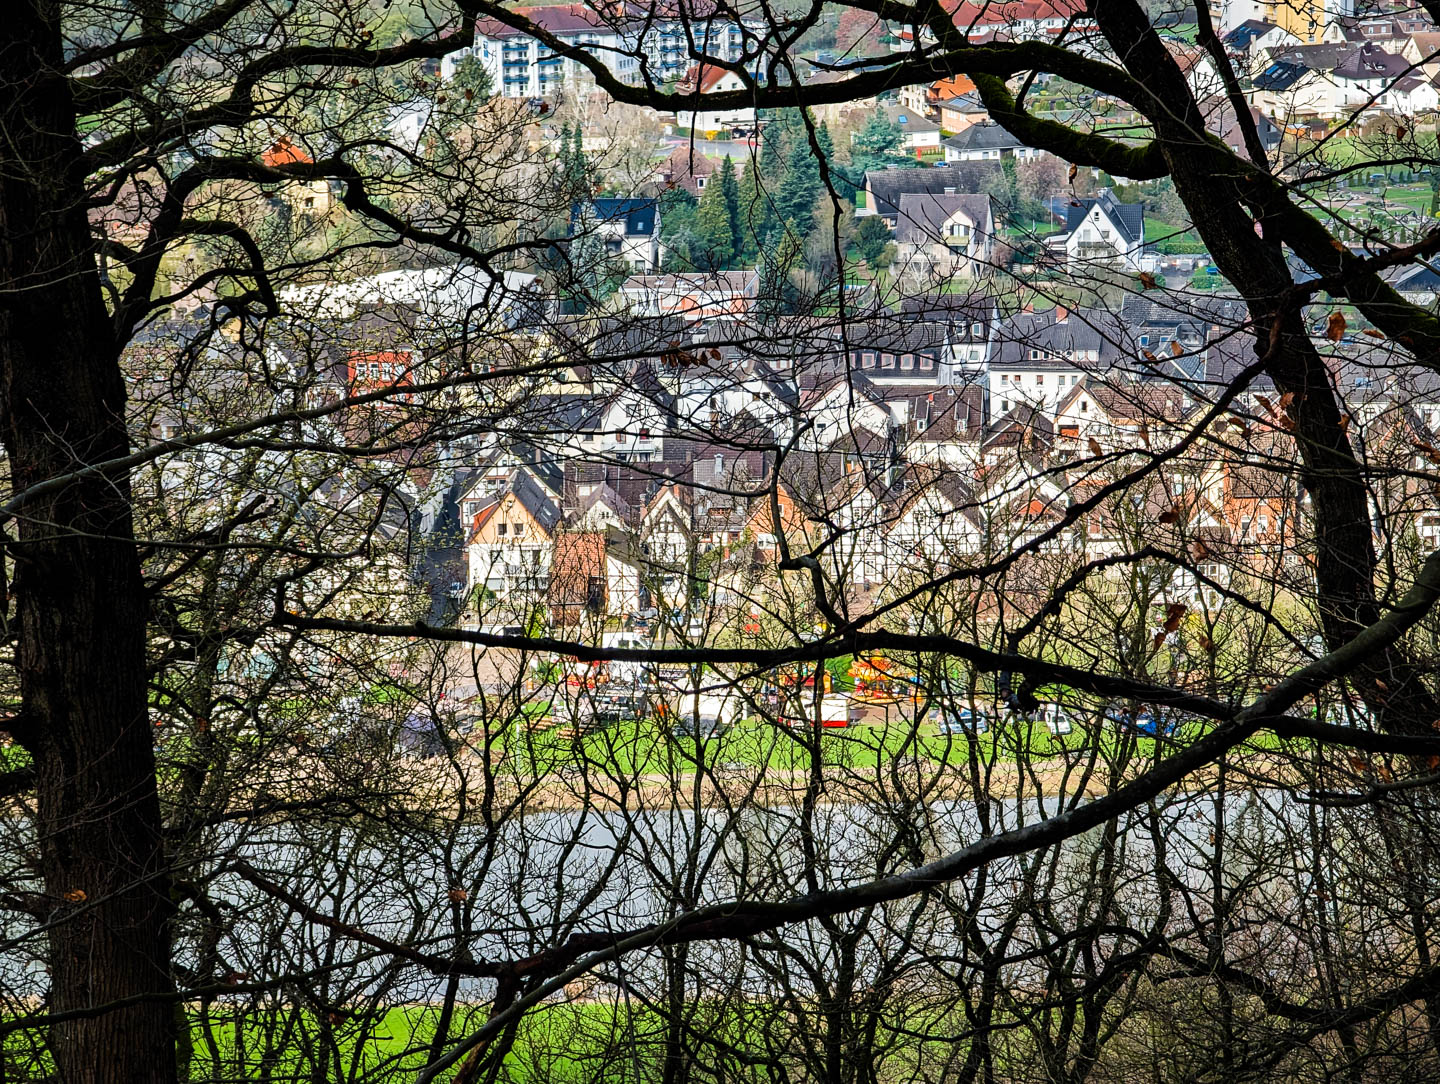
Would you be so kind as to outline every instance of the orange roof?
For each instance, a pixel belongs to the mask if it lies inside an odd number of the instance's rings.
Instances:
[[[497,499],[475,514],[472,520],[471,531],[471,538],[475,536],[494,515],[501,504]]]
[[[937,99],[947,99],[975,93],[977,88],[971,79],[962,73],[931,84],[929,94]]]
[[[313,159],[300,149],[287,137],[281,137],[272,144],[261,156],[262,164],[271,168],[281,166],[297,164],[313,164]]]

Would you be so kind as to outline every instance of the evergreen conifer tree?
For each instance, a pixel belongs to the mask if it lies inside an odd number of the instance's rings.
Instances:
[[[696,211],[694,225],[695,245],[691,252],[697,266],[704,270],[723,270],[730,267],[734,259],[733,226],[722,183],[710,182],[703,191]]]
[[[775,196],[775,213],[780,220],[803,238],[811,231],[815,203],[822,190],[818,161],[808,141],[802,137],[794,142],[787,159],[785,176]]]
[[[733,257],[737,261],[742,261],[748,246],[742,221],[740,188],[732,158],[727,154],[718,175],[718,183],[723,196],[731,227]]]

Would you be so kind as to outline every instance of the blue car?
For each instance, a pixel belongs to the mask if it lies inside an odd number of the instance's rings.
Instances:
[[[1167,738],[1172,736],[1179,730],[1180,720],[1175,714],[1166,714],[1158,715],[1148,709],[1142,708],[1134,711],[1116,706],[1111,706],[1103,710],[1103,718],[1120,731],[1133,733],[1144,738]]]

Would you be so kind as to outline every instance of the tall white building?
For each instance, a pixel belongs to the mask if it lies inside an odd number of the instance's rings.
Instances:
[[[657,84],[677,79],[703,57],[733,64],[743,55],[744,28],[730,18],[696,13],[703,5],[686,4],[668,15],[659,7],[592,7],[578,3],[550,7],[518,8],[514,11],[567,46],[582,48],[602,61],[611,73],[627,84],[642,84],[647,76]],[[513,98],[549,97],[566,86],[573,88],[593,81],[593,75],[581,62],[558,55],[553,48],[531,35],[492,19],[478,21],[473,46],[444,57],[441,74],[448,79],[464,57],[476,56],[490,75],[495,94]]]

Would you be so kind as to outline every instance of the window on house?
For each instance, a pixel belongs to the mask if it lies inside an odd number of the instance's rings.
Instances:
[[[513,534],[517,537],[525,535],[525,523],[516,521],[513,525]]]
[[[895,366],[895,358],[893,354],[884,352],[881,356],[881,369],[893,369]]]
[[[1150,343],[1150,336],[1147,334],[1142,334],[1138,340],[1140,346],[1144,347],[1148,347]]]
[[[914,354],[907,353],[901,356],[900,363],[901,370],[912,370],[914,367]]]
[[[1079,405],[1079,409],[1080,413],[1088,413],[1088,401],[1082,400]]]
[[[502,537],[507,535],[508,525],[503,522],[497,523],[496,534]]]
[[[1000,408],[1002,414],[1008,413],[1010,409],[1010,401],[1006,399],[1001,399]]]
[[[930,371],[934,369],[934,357],[927,354],[920,356],[919,363],[919,368],[923,371]]]
[[[874,368],[876,363],[875,354],[872,352],[864,352],[861,357],[863,368]]]
[[[1035,381],[1036,386],[1043,386],[1044,382],[1044,378],[1043,374],[1036,374]]]
[[[724,467],[724,454],[717,454],[714,458],[714,469],[717,474],[723,473]]]
[[[695,180],[697,189],[703,189],[705,186],[707,178],[703,177],[697,177]]]

